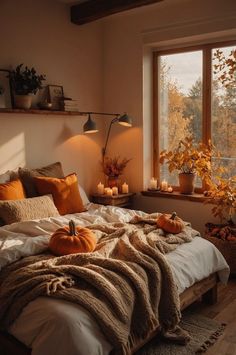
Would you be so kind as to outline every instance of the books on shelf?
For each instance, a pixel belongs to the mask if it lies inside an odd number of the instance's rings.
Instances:
[[[79,105],[78,100],[67,99],[63,99],[61,102],[62,109],[65,111],[73,111],[77,112],[78,111],[79,113]]]

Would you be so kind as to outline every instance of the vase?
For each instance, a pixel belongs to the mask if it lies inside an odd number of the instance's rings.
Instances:
[[[113,187],[117,187],[119,191],[120,189],[120,181],[119,176],[108,176],[107,183],[108,187],[112,188]]]
[[[16,95],[15,93],[14,98],[14,106],[15,108],[24,109],[30,109],[32,101],[32,96],[30,95]]]
[[[194,184],[195,174],[191,173],[180,173],[179,176],[179,189],[181,194],[192,194],[194,191]]]

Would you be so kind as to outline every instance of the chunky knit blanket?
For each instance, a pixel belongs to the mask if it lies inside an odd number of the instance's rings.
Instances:
[[[146,220],[134,218],[129,224],[119,223],[93,225],[87,226],[96,234],[98,242],[95,252],[74,254],[60,257],[56,257],[48,253],[27,257],[4,268],[0,275],[0,324],[2,329],[6,329],[13,322],[28,303],[40,296],[52,297],[78,303],[90,312],[97,321],[101,329],[109,341],[114,347],[113,354],[129,354],[131,349],[138,340],[147,338],[152,331],[158,327],[167,331],[174,328],[180,320],[180,309],[179,298],[170,267],[165,258],[164,253],[173,250],[177,245],[187,241],[191,241],[196,234],[188,227],[181,233],[177,235],[166,235],[158,229],[152,222],[156,219],[151,217]]]

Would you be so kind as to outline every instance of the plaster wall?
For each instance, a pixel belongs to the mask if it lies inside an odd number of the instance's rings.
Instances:
[[[141,8],[135,9],[125,13],[112,16],[107,19],[104,24],[104,106],[106,110],[127,111],[133,118],[134,127],[125,130],[117,126],[113,129],[111,138],[112,144],[109,145],[109,154],[123,156],[132,159],[125,172],[125,178],[133,191],[137,192],[147,188],[148,182],[152,174],[152,50],[188,45],[234,39],[236,38],[236,3],[232,0],[223,1],[205,0],[194,1],[184,0],[165,0],[165,1]],[[203,231],[205,222],[212,220],[209,206],[204,206],[200,203],[180,201],[158,198],[151,198],[137,195],[135,202],[135,207],[149,212],[154,211],[168,211],[176,209],[182,217],[191,221],[194,226]]]
[[[47,75],[45,84],[63,85],[65,95],[79,100],[80,111],[101,111],[103,95],[102,90],[103,75],[102,70],[103,51],[102,44],[102,30],[100,21],[80,27],[72,24],[70,20],[70,13],[67,5],[51,0],[42,0],[38,1],[30,0],[1,0],[0,5],[0,31],[1,35],[0,54],[0,68],[8,69],[22,63],[30,67],[34,66],[38,73]],[[78,173],[80,182],[85,188],[87,192],[91,191],[99,179],[102,137],[99,133],[92,136],[83,135],[83,127],[86,117],[71,116],[5,114],[0,113],[0,173],[10,169],[15,169],[20,166],[37,167],[56,161],[61,161],[66,174],[74,171]],[[98,120],[98,124],[101,129],[102,121]],[[37,97],[33,100],[35,107]]]

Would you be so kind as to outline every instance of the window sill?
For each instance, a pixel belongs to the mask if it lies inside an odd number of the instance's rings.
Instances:
[[[194,193],[190,195],[182,194],[177,191],[174,191],[170,193],[169,192],[157,191],[141,191],[141,193],[143,196],[156,197],[173,199],[184,200],[198,202],[204,202],[206,199],[203,194],[199,193]]]

